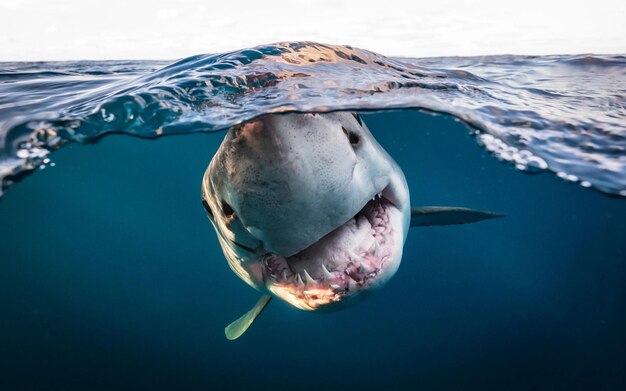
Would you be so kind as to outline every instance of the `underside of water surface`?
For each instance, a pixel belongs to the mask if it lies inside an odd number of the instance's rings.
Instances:
[[[5,189],[30,171],[46,163],[50,151],[70,142],[90,143],[112,132],[151,138],[172,134],[216,131],[266,114],[290,112],[324,112],[340,110],[381,110],[411,108],[451,115],[467,124],[480,144],[500,159],[528,172],[552,171],[563,179],[613,195],[626,196],[626,57],[621,55],[508,56],[427,58],[390,58],[361,49],[308,42],[285,42],[220,54],[192,56],[173,63],[147,62],[0,63],[0,179]]]
[[[104,390],[241,389],[446,390],[623,389],[626,384],[626,246],[626,205],[621,197],[607,197],[551,175],[527,175],[495,160],[469,136],[464,126],[447,116],[433,116],[411,110],[363,113],[362,120],[405,173],[413,206],[459,206],[504,213],[506,217],[468,225],[411,228],[406,240],[401,267],[385,288],[358,304],[330,314],[301,311],[275,299],[240,340],[226,341],[223,328],[257,301],[260,293],[246,285],[230,270],[199,198],[203,173],[224,138],[223,132],[146,140],[116,134],[86,145],[71,143],[53,153],[50,162],[7,191],[0,203],[0,390]]]

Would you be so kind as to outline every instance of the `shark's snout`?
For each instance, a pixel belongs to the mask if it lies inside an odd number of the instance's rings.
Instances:
[[[313,309],[335,307],[384,283],[394,274],[399,264],[408,223],[408,191],[403,174],[389,156],[376,142],[358,116],[350,113],[294,114],[269,116],[231,129],[207,170],[203,183],[203,197],[231,268],[243,279],[255,288],[269,292],[302,309]]]

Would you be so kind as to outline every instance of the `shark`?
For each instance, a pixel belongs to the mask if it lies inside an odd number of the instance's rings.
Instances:
[[[496,213],[465,208],[436,206],[411,207],[408,184],[401,168],[376,140],[358,112],[332,112],[328,113],[293,113],[271,114],[231,127],[203,175],[201,194],[202,203],[213,226],[226,259],[233,272],[246,283],[261,292],[261,298],[250,310],[225,328],[225,335],[230,341],[239,338],[261,313],[272,298],[278,298],[301,310],[326,312],[341,309],[370,295],[386,284],[399,268],[408,231],[412,227],[471,223],[502,216]]]

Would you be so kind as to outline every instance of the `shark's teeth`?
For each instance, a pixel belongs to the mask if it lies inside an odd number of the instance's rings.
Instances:
[[[378,199],[382,198],[382,192],[380,192],[376,194],[370,199],[373,201],[377,200]]]
[[[360,262],[362,263],[359,264],[358,271],[361,274],[369,274],[371,271],[372,273],[372,268],[365,263]]]
[[[310,275],[307,271],[308,270],[304,269],[303,272],[307,285],[314,284],[316,282]]]
[[[380,246],[377,241],[374,241],[374,253],[376,258],[380,258],[381,253],[382,255],[382,250]]]
[[[304,285],[303,281],[299,273],[295,275],[297,276],[296,277],[295,280],[297,285],[303,287]]]
[[[391,220],[388,209],[387,196],[377,192],[372,198],[375,202],[369,204],[350,221],[351,225],[347,227],[346,234],[354,234],[358,241],[348,241],[345,246],[340,246],[334,251],[327,251],[315,253],[315,258],[307,254],[301,257],[282,257],[278,255],[267,256],[265,267],[271,272],[269,284],[274,284],[287,289],[302,300],[318,300],[317,293],[327,291],[332,295],[338,295],[338,300],[368,287],[372,280],[380,274],[393,252],[389,247],[387,233],[393,233],[393,227],[388,226]]]
[[[323,273],[323,277],[328,280],[329,279],[333,278],[333,274],[330,273],[323,263],[322,262],[321,267]]]

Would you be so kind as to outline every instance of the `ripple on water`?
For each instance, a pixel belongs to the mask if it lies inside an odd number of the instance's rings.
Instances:
[[[468,124],[477,134],[479,143],[501,160],[512,163],[517,169],[532,173],[550,170],[562,178],[615,195],[626,196],[626,57],[617,55],[456,57],[450,58],[390,58],[361,49],[308,42],[285,42],[214,55],[197,55],[169,64],[162,62],[105,62],[3,63],[0,69],[0,174],[4,188],[25,172],[40,166],[49,151],[72,141],[91,142],[108,133],[118,132],[145,137],[157,137],[161,135],[219,130],[265,114],[293,111],[373,110],[415,108],[452,115]]]

